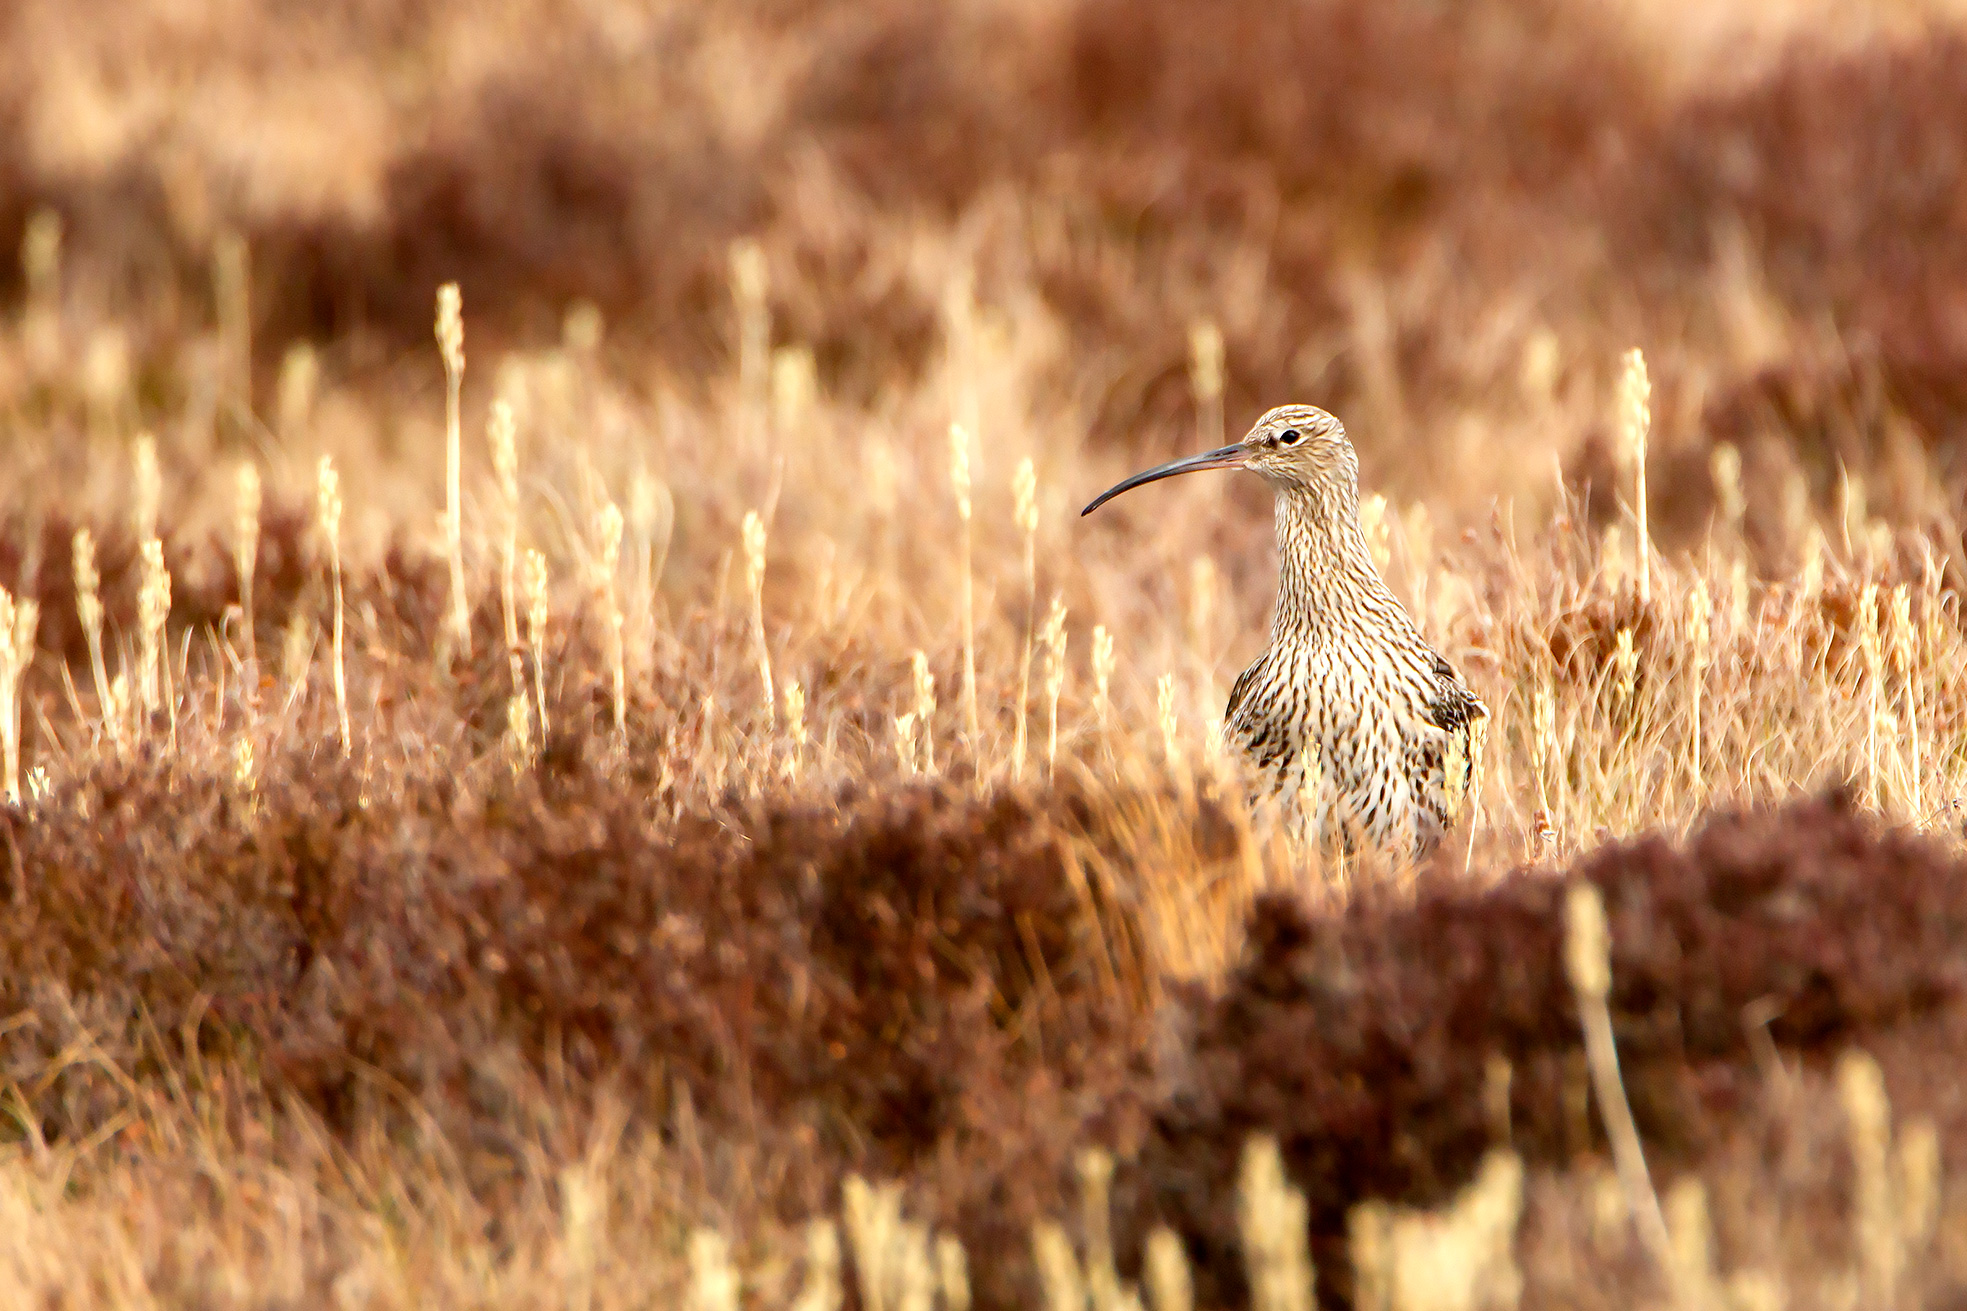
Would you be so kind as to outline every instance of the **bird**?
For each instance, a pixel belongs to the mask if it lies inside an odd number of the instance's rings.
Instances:
[[[1293,404],[1270,409],[1236,443],[1146,469],[1112,486],[1086,506],[1083,516],[1130,489],[1192,471],[1242,469],[1259,475],[1273,492],[1279,579],[1269,644],[1234,683],[1225,711],[1224,736],[1250,767],[1252,802],[1280,804],[1313,840],[1354,853],[1368,846],[1396,858],[1425,859],[1435,851],[1474,791],[1488,709],[1452,665],[1429,644],[1380,574],[1360,522],[1357,455],[1340,420],[1319,407]]]

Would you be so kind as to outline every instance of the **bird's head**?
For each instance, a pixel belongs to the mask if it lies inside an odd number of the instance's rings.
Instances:
[[[1313,492],[1329,488],[1357,487],[1357,459],[1342,424],[1332,414],[1311,405],[1287,405],[1274,408],[1263,415],[1240,441],[1216,450],[1159,465],[1132,476],[1104,492],[1082,511],[1083,516],[1123,492],[1144,484],[1180,474],[1209,469],[1247,469],[1260,475],[1278,491]]]

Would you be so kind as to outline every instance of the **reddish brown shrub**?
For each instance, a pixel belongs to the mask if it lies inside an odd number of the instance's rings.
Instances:
[[[1342,1302],[1349,1288],[1343,1252],[1344,1211],[1365,1196],[1434,1205],[1465,1181],[1492,1136],[1483,1104],[1487,1062],[1499,1054],[1512,1064],[1511,1129],[1516,1147],[1537,1161],[1560,1162],[1593,1146],[1565,1099],[1582,1088],[1576,1008],[1562,971],[1562,882],[1524,875],[1475,894],[1435,882],[1409,904],[1368,896],[1341,915],[1320,918],[1285,900],[1265,902],[1253,918],[1251,956],[1224,997],[1201,1002],[1183,1091],[1159,1110],[1138,1166],[1137,1218],[1171,1221],[1186,1235],[1210,1302],[1242,1296],[1232,1191],[1238,1153],[1250,1133],[1274,1134],[1309,1201],[1321,1285]],[[1839,794],[1785,809],[1719,817],[1683,849],[1655,836],[1601,850],[1575,870],[1604,890],[1615,941],[1613,1011],[1626,1090],[1657,1167],[1699,1159],[1760,1085],[1748,1059],[1746,1007],[1770,1003],[1769,1035],[1785,1050],[1820,1053],[1959,1010],[1967,991],[1967,868],[1943,846],[1900,831],[1881,831]]]
[[[177,1036],[259,1072],[269,1093],[292,1090],[345,1132],[407,1098],[455,1144],[470,1145],[479,1182],[495,1191],[524,1148],[532,1089],[551,1090],[560,1116],[606,1087],[628,1100],[638,1130],[748,1146],[783,1168],[768,1199],[797,1214],[830,1206],[842,1170],[911,1176],[922,1186],[916,1205],[963,1232],[979,1252],[1023,1253],[1025,1225],[1057,1206],[1070,1151],[1131,1104],[1137,1026],[1120,981],[1096,969],[1085,900],[1063,862],[1061,838],[1094,822],[1084,801],[1006,796],[987,801],[931,785],[823,805],[699,818],[658,842],[636,793],[610,784],[584,761],[577,737],[558,740],[538,785],[497,786],[468,802],[448,776],[409,782],[385,795],[350,769],[291,759],[270,767],[251,802],[235,788],[172,778],[161,761],[105,770],[27,819],[5,815],[8,907],[0,933],[0,1013],[34,1017],[0,1035],[0,1069],[36,1094],[32,1110],[51,1139],[87,1134],[122,1094],[102,1066],[53,1064],[80,1029],[138,1079],[185,1055]],[[1014,1304],[1021,1261],[979,1266],[983,1305]],[[1098,893],[1114,945],[1128,934],[1125,911]]]

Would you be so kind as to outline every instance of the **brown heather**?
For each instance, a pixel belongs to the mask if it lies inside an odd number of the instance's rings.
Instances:
[[[1202,21],[1178,0],[659,6],[446,0],[306,7],[21,0],[0,9],[0,588],[39,609],[17,655],[22,802],[0,809],[0,1306],[1021,1309],[1248,1304],[1339,1307],[1946,1307],[1967,1303],[1967,827],[1966,539],[1967,36],[1938,0],[1860,14],[1804,0],[1722,6],[1227,0]],[[1306,853],[1247,813],[1215,741],[1227,684],[1260,645],[1275,584],[1267,498],[1250,478],[1159,484],[1082,523],[1072,513],[1101,486],[1291,400],[1332,409],[1359,447],[1374,559],[1420,628],[1492,709],[1471,828],[1420,871]],[[1614,1100],[1565,971],[1567,899],[1588,883],[1607,913]],[[461,440],[451,523],[446,372],[428,334],[444,283],[470,318],[455,430],[481,433],[497,398],[523,462]],[[146,549],[170,590],[154,711],[139,678]],[[1643,358],[1652,418],[1642,452],[1619,413],[1619,377]],[[1615,1176],[1604,1108],[1622,1103],[1645,1147]],[[242,467],[260,488],[242,599]],[[322,460],[338,474],[339,532],[320,531]]]

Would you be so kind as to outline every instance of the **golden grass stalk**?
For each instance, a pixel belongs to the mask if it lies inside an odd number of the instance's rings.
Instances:
[[[950,481],[960,523],[961,557],[961,591],[960,595],[963,659],[963,681],[962,698],[967,741],[974,756],[981,741],[976,682],[973,579],[972,574],[972,514],[969,436],[960,424],[953,423],[949,429]]]
[[[254,597],[262,502],[261,478],[256,466],[248,460],[238,466],[233,549],[240,596],[247,705],[257,705],[258,675]]]
[[[561,344],[566,351],[590,362],[603,343],[606,328],[605,319],[599,307],[590,300],[580,299],[568,306],[563,316],[561,328]]]
[[[1881,694],[1883,657],[1878,611],[1878,590],[1875,583],[1867,582],[1861,588],[1855,624],[1866,683],[1867,706],[1866,755],[1867,762],[1866,795],[1868,804],[1876,808],[1882,801],[1878,764],[1878,751],[1883,707]]]
[[[1237,1222],[1251,1294],[1251,1311],[1310,1311],[1314,1304],[1314,1273],[1308,1248],[1308,1211],[1304,1194],[1289,1184],[1276,1140],[1260,1134],[1246,1142],[1238,1175]]]
[[[1194,1300],[1191,1274],[1181,1239],[1168,1226],[1157,1226],[1148,1236],[1143,1257],[1143,1280],[1148,1296],[1150,1311],[1193,1311]]]
[[[1197,435],[1199,443],[1205,450],[1221,446],[1224,440],[1223,402],[1225,363],[1225,343],[1219,327],[1213,320],[1203,319],[1191,324],[1189,331],[1191,386],[1197,413]]]
[[[895,717],[894,724],[897,758],[903,776],[914,777],[918,771],[917,717],[911,710]]]
[[[530,699],[522,683],[521,690],[506,699],[506,729],[504,739],[509,763],[516,775],[529,766],[533,756],[533,748],[531,727],[532,711]]]
[[[139,543],[157,536],[161,491],[161,478],[155,438],[147,432],[138,434],[133,446],[133,532]]]
[[[561,1251],[569,1311],[587,1311],[592,1304],[605,1199],[595,1173],[582,1163],[561,1169],[558,1178],[561,1201]],[[692,1292],[699,1290],[721,1269],[728,1277],[728,1264],[722,1238],[712,1230],[698,1229],[692,1234],[688,1253]],[[729,1298],[699,1303],[708,1311],[736,1311],[734,1283]],[[715,1242],[699,1244],[707,1234]]]
[[[1035,605],[1035,543],[1038,520],[1035,466],[1028,455],[1020,461],[1013,475],[1014,521],[1022,537],[1025,593],[1025,618],[1013,747],[1013,779],[1021,779],[1026,752],[1030,678],[1036,622]]]
[[[1620,428],[1626,452],[1633,465],[1635,484],[1633,506],[1637,546],[1639,599],[1642,606],[1650,604],[1650,545],[1646,473],[1647,449],[1651,418],[1650,399],[1651,388],[1643,353],[1635,346],[1623,356],[1620,389]]]
[[[50,369],[58,363],[61,352],[60,313],[60,280],[63,222],[59,214],[49,208],[35,211],[26,224],[20,247],[20,260],[27,294],[22,326],[23,344],[31,364],[38,369]]]
[[[1517,1306],[1524,1281],[1515,1259],[1514,1241],[1523,1201],[1523,1164],[1513,1151],[1498,1148],[1486,1153],[1473,1182],[1445,1207],[1426,1212],[1370,1200],[1353,1207],[1347,1216],[1348,1246],[1354,1269],[1356,1311],[1463,1311]]]
[[[165,625],[171,605],[171,578],[165,565],[161,541],[153,536],[143,540],[140,545],[140,578],[138,604],[139,626],[139,661],[138,694],[140,703],[147,716],[163,707],[163,693],[160,673]]]
[[[1866,1306],[1894,1307],[1905,1255],[1899,1229],[1890,1168],[1891,1144],[1891,1113],[1882,1074],[1874,1058],[1860,1049],[1851,1049],[1839,1058],[1836,1068],[1836,1085],[1847,1120],[1854,1171],[1852,1224]]]
[[[39,616],[37,602],[29,597],[17,599],[4,588],[0,588],[0,793],[10,807],[20,805],[21,724],[20,709],[22,680],[32,662]]]
[[[1747,632],[1749,620],[1749,585],[1746,561],[1738,556],[1729,563],[1728,596],[1728,614],[1731,633],[1738,635]]]
[[[111,714],[110,684],[104,657],[102,633],[104,612],[99,593],[100,578],[96,563],[95,545],[91,531],[84,526],[74,533],[72,549],[73,574],[77,597],[77,614],[89,648],[91,668],[103,728],[113,744],[120,744],[122,727],[120,718]]]
[[[1088,1304],[1086,1289],[1070,1241],[1062,1227],[1052,1220],[1039,1220],[1032,1227],[1033,1254],[1047,1311],[1087,1311]]]
[[[120,327],[104,326],[90,331],[81,366],[81,386],[88,417],[89,433],[105,445],[118,429],[120,419],[134,409],[130,347],[128,335]]]
[[[1906,724],[1911,763],[1909,812],[1915,819],[1923,814],[1923,796],[1924,786],[1915,677],[1917,665],[1916,638],[1910,614],[1910,586],[1900,583],[1891,591],[1886,628],[1886,643],[1891,665],[1898,677]]]
[[[929,1228],[920,1222],[904,1222],[897,1226],[889,1259],[896,1311],[932,1311],[936,1293],[936,1274],[930,1253]]]
[[[523,582],[527,605],[527,630],[533,658],[534,680],[540,740],[544,743],[548,735],[549,723],[544,685],[545,638],[550,617],[548,567],[544,554],[530,547],[525,553]]]
[[[1533,694],[1531,746],[1533,771],[1536,777],[1540,807],[1548,813],[1550,809],[1549,777],[1558,753],[1555,724],[1555,698],[1552,688],[1548,684],[1540,682]]]
[[[701,1227],[691,1233],[688,1244],[689,1289],[686,1304],[688,1311],[739,1311],[739,1280],[730,1263],[729,1242],[716,1229]]]
[[[500,550],[500,600],[513,694],[522,697],[526,690],[517,606],[517,582],[518,532],[520,515],[516,439],[516,422],[511,404],[503,397],[492,402],[487,431],[491,462],[501,495]]]
[[[1711,598],[1705,577],[1697,577],[1689,593],[1687,625],[1691,676],[1688,697],[1690,720],[1689,744],[1692,782],[1697,791],[1702,787],[1702,710],[1707,669],[1710,657]]]
[[[1894,1159],[1894,1180],[1897,1200],[1896,1213],[1900,1242],[1907,1260],[1923,1255],[1939,1228],[1943,1198],[1941,1145],[1934,1121],[1922,1117],[1902,1124],[1898,1134]]]
[[[1094,1148],[1081,1152],[1076,1162],[1082,1190],[1082,1229],[1085,1239],[1084,1272],[1091,1311],[1118,1311],[1122,1303],[1122,1293],[1111,1237],[1111,1184],[1114,1168],[1112,1157],[1105,1150]]]
[[[1826,542],[1820,526],[1811,521],[1804,532],[1797,595],[1799,607],[1806,607],[1815,603],[1822,591]]]
[[[937,1237],[935,1247],[937,1281],[944,1311],[970,1311],[972,1303],[967,1254],[961,1242],[953,1236],[945,1234]]]
[[[900,1227],[900,1186],[890,1183],[872,1187],[860,1175],[849,1175],[842,1185],[842,1212],[854,1264],[862,1311],[888,1311],[892,1281],[889,1277],[889,1261],[896,1230]]]
[[[791,1311],[839,1311],[844,1304],[841,1276],[841,1252],[837,1227],[828,1219],[815,1219],[806,1225],[805,1266],[801,1290],[792,1304]]]
[[[791,750],[787,759],[788,776],[796,781],[800,775],[802,760],[809,740],[805,719],[805,693],[798,680],[787,680],[783,694],[785,719],[791,742]]]
[[[317,466],[317,520],[330,558],[333,604],[331,647],[332,671],[340,739],[344,758],[352,756],[352,733],[349,715],[344,653],[345,617],[339,534],[343,508],[339,487],[339,477],[330,456],[322,455]]]
[[[775,432],[782,437],[793,435],[803,430],[816,402],[818,389],[816,363],[811,349],[805,346],[786,346],[771,351],[770,383],[772,424]]]
[[[245,414],[251,411],[251,373],[250,252],[246,241],[236,230],[224,229],[215,238],[212,257],[212,281],[220,338],[226,355],[225,372],[232,402]]]
[[[775,724],[773,676],[762,611],[762,590],[766,566],[767,532],[763,520],[755,510],[747,510],[743,519],[741,530],[755,659],[762,689],[762,704],[768,730]]]
[[[1060,595],[1054,594],[1047,619],[1041,632],[1041,640],[1045,651],[1044,678],[1047,703],[1047,777],[1055,776],[1058,739],[1058,707],[1065,680],[1067,637],[1065,625],[1067,614]]]
[[[1674,1182],[1663,1203],[1663,1213],[1674,1263],[1674,1285],[1683,1291],[1687,1305],[1701,1307],[1722,1306],[1722,1289],[1713,1252],[1713,1230],[1705,1186],[1697,1176],[1688,1176]]]
[[[1615,705],[1622,710],[1631,710],[1635,699],[1638,660],[1631,628],[1622,627],[1616,632],[1612,657],[1613,690]]]
[[[240,790],[250,796],[256,791],[258,772],[253,742],[250,734],[242,733],[233,739],[232,753],[233,761],[233,781]]]
[[[617,735],[626,734],[626,684],[623,613],[619,603],[617,579],[624,528],[624,518],[620,508],[611,501],[602,506],[594,518],[597,542],[594,584],[603,625],[605,656],[610,670],[614,726]],[[768,664],[764,664],[766,708],[769,722],[773,697]],[[747,518],[747,546],[751,520]],[[762,575],[762,540],[759,569]]]
[[[435,331],[446,375],[446,507],[442,521],[451,579],[451,631],[458,648],[468,655],[471,647],[470,617],[463,563],[461,509],[461,386],[465,365],[464,342],[460,291],[456,283],[444,283],[437,291]]]
[[[925,653],[918,649],[911,653],[910,659],[914,694],[912,717],[915,724],[922,772],[933,777],[937,771],[934,748],[933,719],[936,707],[935,683]]]
[[[1710,453],[1710,472],[1722,523],[1727,535],[1730,553],[1741,545],[1746,506],[1741,480],[1741,460],[1739,450],[1731,443],[1721,442],[1715,444]]]
[[[290,690],[298,690],[305,682],[310,669],[313,644],[312,622],[304,611],[297,609],[291,614],[282,636],[282,680]]]
[[[1162,674],[1157,681],[1157,717],[1162,736],[1164,761],[1171,772],[1179,774],[1181,758],[1178,733],[1178,724],[1175,706],[1175,680],[1171,674]]]
[[[1592,1085],[1613,1151],[1614,1161],[1629,1217],[1664,1278],[1673,1280],[1675,1268],[1670,1238],[1647,1169],[1642,1148],[1622,1084],[1608,1003],[1611,975],[1610,937],[1602,897],[1596,885],[1582,879],[1573,883],[1566,896],[1566,971],[1578,1002],[1586,1044],[1586,1057]]]
[[[319,357],[313,345],[301,340],[290,345],[283,354],[276,382],[276,430],[283,441],[292,444],[305,433],[311,420],[316,393],[319,385]]]

